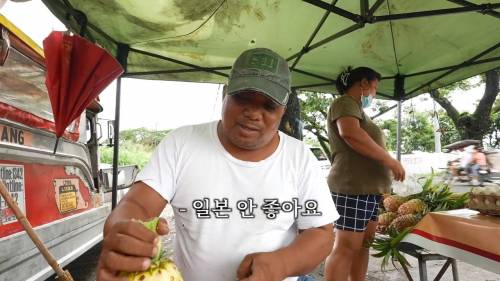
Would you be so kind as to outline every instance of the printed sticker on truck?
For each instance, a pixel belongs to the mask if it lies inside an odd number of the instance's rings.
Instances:
[[[26,213],[25,204],[25,189],[24,170],[24,166],[20,165],[10,165],[0,164],[0,178],[10,193],[12,197],[24,214]],[[16,222],[17,220],[13,212],[7,205],[4,199],[0,195],[0,225],[5,224]]]
[[[66,179],[54,179],[55,197],[56,203],[60,213],[65,213],[73,211],[79,209],[84,209],[88,207],[88,203],[83,198],[80,192],[79,185],[79,179],[75,178],[70,178]]]
[[[12,143],[27,146],[32,146],[32,141],[33,137],[31,133],[24,130],[7,126],[3,125],[0,124],[0,142]]]

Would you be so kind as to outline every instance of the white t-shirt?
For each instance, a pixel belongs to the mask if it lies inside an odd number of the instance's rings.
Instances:
[[[280,142],[276,151],[265,160],[257,162],[249,162],[236,159],[225,150],[217,135],[217,121],[210,123],[180,128],[169,133],[159,145],[146,167],[139,173],[136,180],[144,182],[153,188],[171,204],[174,210],[176,235],[175,240],[174,258],[186,281],[236,281],[236,271],[243,258],[249,253],[274,251],[290,244],[295,239],[298,230],[322,226],[333,222],[339,217],[332,200],[327,184],[316,159],[311,152],[303,143],[280,132]],[[269,207],[280,207],[284,209],[274,216],[271,212],[266,216]],[[306,206],[311,210],[315,208],[321,215],[305,216]],[[253,211],[248,210],[253,205]]]

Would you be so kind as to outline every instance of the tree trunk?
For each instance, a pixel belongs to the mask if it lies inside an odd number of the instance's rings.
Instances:
[[[297,139],[302,140],[303,136],[302,131],[302,127],[300,117],[300,103],[296,91],[292,90],[290,94],[285,113],[280,123],[279,130]]]
[[[429,92],[430,96],[445,110],[447,114],[450,118],[455,126],[456,128],[457,126],[458,119],[460,115],[458,111],[451,103],[446,97],[441,97],[441,94],[438,89],[434,89]]]
[[[430,91],[431,97],[444,108],[460,135],[461,139],[468,139],[483,140],[484,136],[488,133],[492,123],[491,114],[492,107],[499,92],[499,72],[495,70],[491,70],[485,73],[486,77],[485,82],[485,89],[484,94],[479,103],[474,113],[470,114],[465,112],[460,114],[446,97],[441,97],[438,90],[434,90]]]
[[[320,145],[325,153],[327,157],[331,164],[332,160],[332,157],[328,140],[326,141],[323,139],[319,139]]]

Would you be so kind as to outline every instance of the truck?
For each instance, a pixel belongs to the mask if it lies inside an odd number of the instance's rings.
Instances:
[[[93,101],[81,115],[69,125],[60,139],[56,153],[53,148],[56,142],[55,127],[50,101],[45,83],[45,63],[43,50],[5,17],[0,15],[0,178],[37,233],[61,266],[65,266],[102,240],[102,231],[105,220],[111,210],[109,190],[110,192],[112,168],[100,169],[99,156],[99,148],[102,136],[98,115],[103,109],[97,100]],[[28,236],[3,198],[0,199],[0,280],[8,281],[29,280],[44,280],[54,273]],[[118,175],[118,187],[122,195],[132,183],[139,168],[134,165],[120,168]]]

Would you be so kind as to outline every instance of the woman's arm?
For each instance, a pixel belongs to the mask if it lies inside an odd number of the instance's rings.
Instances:
[[[391,156],[388,152],[374,141],[365,130],[362,129],[358,119],[353,117],[341,117],[336,120],[340,136],[351,148],[360,154],[377,161],[390,169],[393,173],[395,180],[403,181],[405,177],[405,172],[400,162],[393,158]]]

